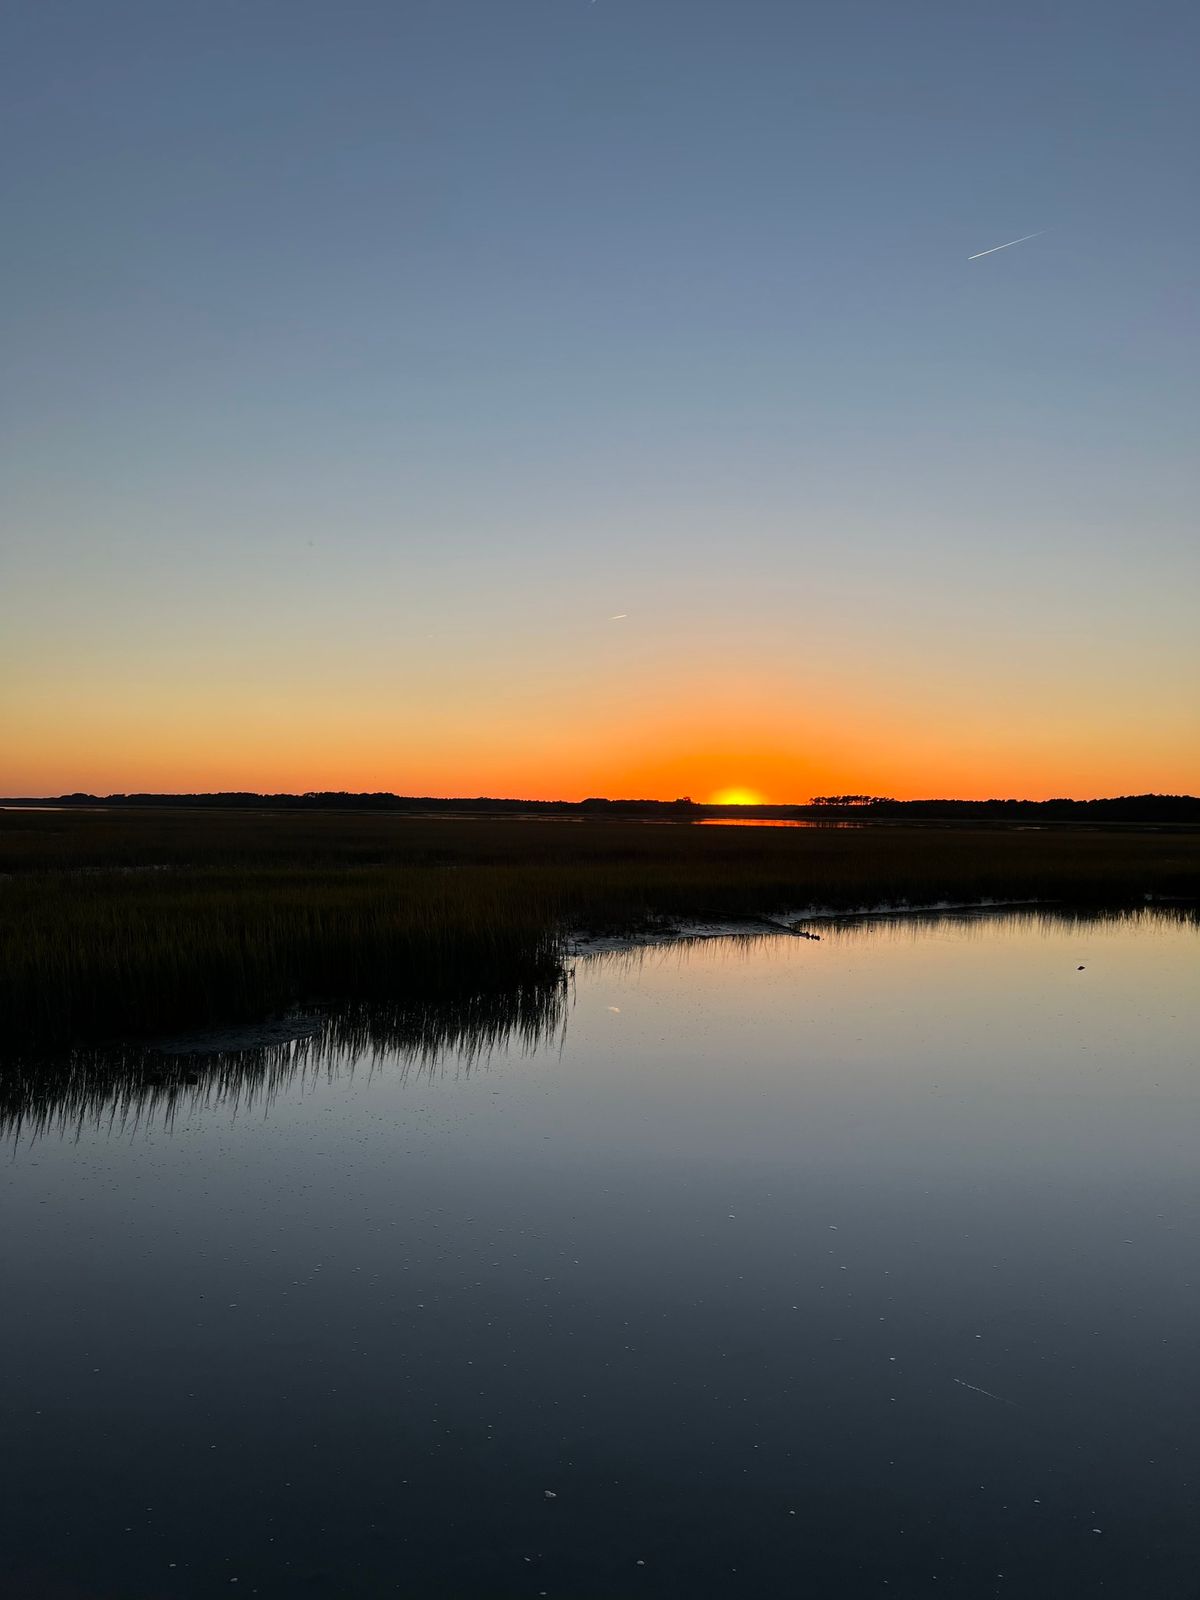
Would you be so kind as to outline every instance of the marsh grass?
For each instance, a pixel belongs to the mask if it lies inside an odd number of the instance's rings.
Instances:
[[[126,811],[0,814],[0,1051],[16,1052],[260,1015],[303,1002],[457,1000],[526,987],[552,988],[561,977],[565,929],[628,932],[654,921],[765,915],[817,906],[833,908],[1002,900],[1119,907],[1153,896],[1195,899],[1200,893],[1200,833],[978,826],[790,830],[599,822],[357,815]]]

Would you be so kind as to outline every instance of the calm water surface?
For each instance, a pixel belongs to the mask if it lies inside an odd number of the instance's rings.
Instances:
[[[0,1327],[0,1592],[31,1600],[152,1600],[204,1596],[841,1596],[1190,1597],[1199,1594],[1200,1084],[1196,928],[1166,918],[1087,923],[1012,916],[867,926],[813,940],[728,941],[583,961],[547,1038],[486,1053],[277,1052],[268,1081],[232,1069],[185,1087],[172,1113],[153,1087],[123,1104],[96,1094],[62,1124],[51,1101],[9,1133],[0,1178],[4,1304]]]

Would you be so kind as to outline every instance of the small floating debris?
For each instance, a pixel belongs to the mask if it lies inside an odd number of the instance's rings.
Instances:
[[[553,1500],[557,1498],[557,1492],[546,1489],[548,1490],[544,1490],[544,1497],[548,1500]]]
[[[1012,1406],[1016,1403],[978,1386],[969,1383],[956,1377],[952,1379],[954,1383],[967,1389],[994,1399],[1005,1405]]]

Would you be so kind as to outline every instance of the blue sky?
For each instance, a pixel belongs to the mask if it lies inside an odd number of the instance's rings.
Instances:
[[[454,787],[429,718],[483,749],[499,712],[542,788],[611,792],[643,773],[658,732],[619,733],[650,682],[663,725],[691,727],[695,694],[720,697],[732,740],[746,699],[776,709],[783,741],[829,739],[830,707],[808,705],[795,662],[842,658],[835,702],[846,740],[822,775],[892,787],[882,732],[923,729],[931,780],[954,782],[953,747],[981,715],[994,726],[995,789],[1020,752],[1045,745],[1049,788],[1197,784],[1196,644],[1195,66],[1200,14],[1189,4],[913,4],[756,0],[446,0],[264,4],[15,4],[3,32],[5,496],[0,612],[13,785],[137,787],[171,700],[230,739],[201,770],[217,787],[261,777],[264,727],[280,728],[280,772],[351,712],[380,754],[379,786]],[[549,742],[564,713],[591,725],[595,765],[573,756],[556,780]],[[128,782],[82,736],[100,720]],[[520,781],[484,754],[475,788]],[[1042,237],[969,264],[966,256],[1038,228]],[[567,663],[573,713],[544,688]],[[619,644],[595,623],[629,611]],[[983,783],[981,744],[958,787]]]

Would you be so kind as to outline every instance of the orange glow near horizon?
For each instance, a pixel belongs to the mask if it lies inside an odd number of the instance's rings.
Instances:
[[[765,796],[751,788],[735,786],[718,790],[710,798],[709,804],[726,806],[737,805],[755,806],[767,803]]]
[[[565,680],[524,667],[505,678],[477,671],[477,663],[413,658],[405,677],[325,659],[246,660],[230,649],[227,662],[195,653],[181,664],[163,650],[153,664],[63,652],[23,679],[0,671],[0,796],[48,797],[64,793],[386,791],[410,795],[580,800],[590,796],[671,800],[684,794],[726,805],[805,803],[813,794],[855,792],[907,798],[1090,797],[1146,792],[1196,792],[1200,784],[1194,711],[1183,702],[1147,719],[1139,685],[1113,683],[1081,709],[1067,673],[1043,685],[1034,711],[1023,685],[915,682],[905,690],[854,676],[851,662],[830,675],[725,664],[699,672],[693,662],[649,657],[611,663],[598,654],[592,673]]]
[[[1016,738],[986,737],[961,727],[942,739],[914,726],[905,739],[864,716],[849,738],[846,727],[813,715],[802,722],[780,707],[778,727],[728,728],[724,737],[677,717],[592,719],[553,731],[534,718],[481,728],[465,718],[437,726],[435,717],[404,722],[362,705],[340,717],[278,702],[271,707],[176,705],[173,714],[157,706],[97,703],[84,691],[54,714],[9,722],[11,740],[0,758],[0,796],[46,797],[65,793],[387,791],[409,795],[579,800],[592,796],[670,800],[685,794],[724,806],[803,803],[816,793],[859,792],[906,798],[1089,797],[1145,792],[1196,792],[1200,778],[1186,742],[1156,750],[1151,730],[1130,728],[1116,750],[1095,731],[1071,741],[1062,723]],[[754,774],[744,785],[723,780],[731,767]]]

